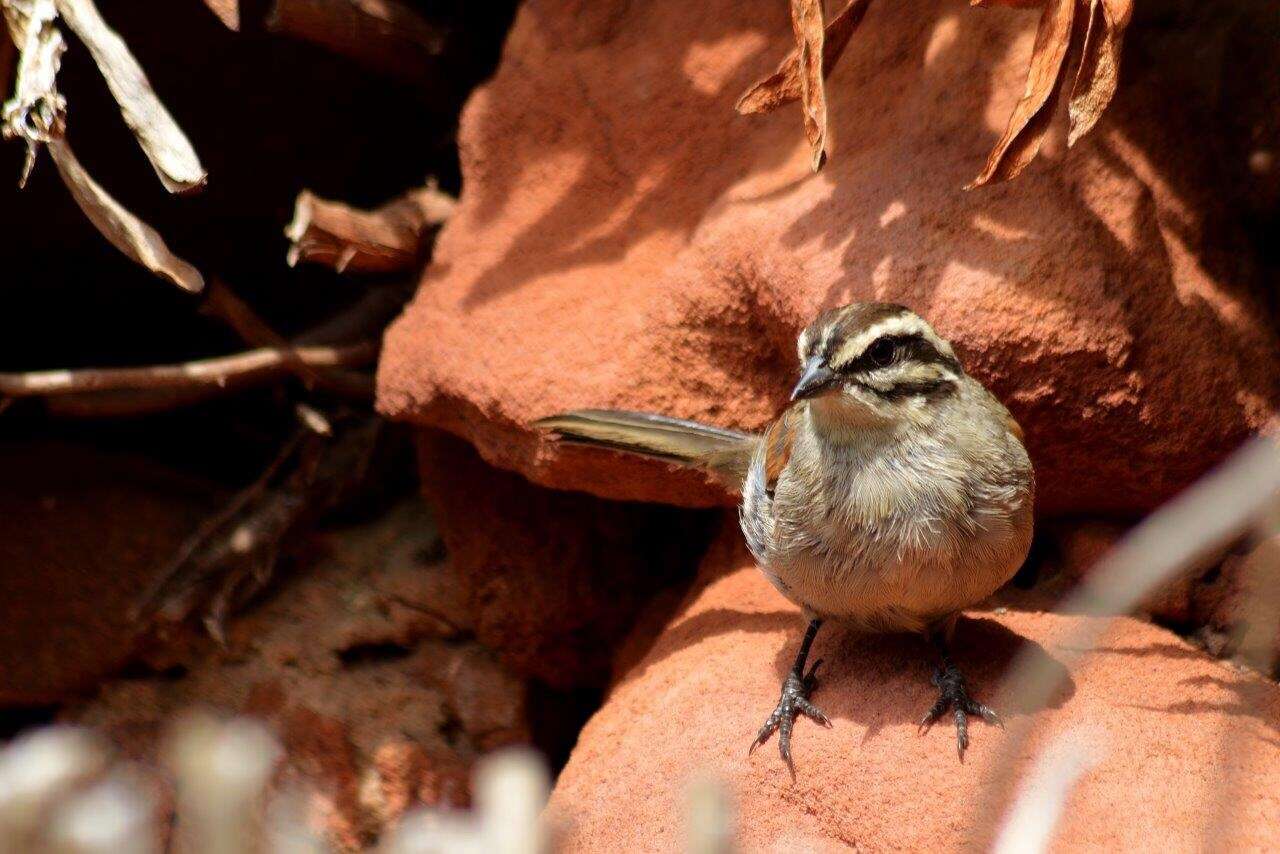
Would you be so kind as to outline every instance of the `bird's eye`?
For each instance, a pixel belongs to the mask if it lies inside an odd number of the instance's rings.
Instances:
[[[871,344],[866,351],[866,356],[875,367],[883,368],[893,364],[897,356],[897,348],[895,343],[890,337],[881,337]]]

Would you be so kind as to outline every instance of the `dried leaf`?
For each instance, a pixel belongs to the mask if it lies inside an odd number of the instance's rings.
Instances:
[[[1132,11],[1132,0],[1089,0],[1089,14],[1079,68],[1073,86],[1068,106],[1069,123],[1068,146],[1072,146],[1094,126],[1110,102],[1117,88],[1120,58],[1124,32]]]
[[[61,176],[78,204],[88,218],[117,249],[154,273],[193,293],[201,291],[204,286],[203,278],[197,269],[171,252],[160,235],[122,206],[87,174],[63,138],[56,137],[48,141],[48,148]]]
[[[1072,34],[1076,0],[1048,0],[1043,10],[1032,54],[1024,94],[1015,107],[1005,131],[991,153],[983,172],[965,188],[970,189],[995,181],[1008,180],[1021,172],[1038,153],[1049,124],[1060,91]]]
[[[205,4],[229,30],[240,31],[240,0],[204,0]]]
[[[121,38],[105,24],[92,0],[56,0],[57,11],[90,51],[126,121],[166,189],[172,193],[190,192],[203,186],[208,178],[191,144],[153,91],[143,71]]]
[[[823,58],[825,35],[822,0],[791,0],[792,25],[796,40],[801,84],[801,97],[805,134],[812,152],[811,168],[815,172],[819,171],[825,162],[827,115],[823,69]]]
[[[286,258],[290,267],[302,262],[327,264],[340,273],[382,273],[411,271],[421,263],[425,242],[451,214],[457,201],[437,189],[433,182],[426,187],[412,191],[373,210],[361,210],[342,203],[325,199],[305,189],[296,198],[294,216],[284,232],[291,242]]]
[[[800,100],[802,86],[798,50],[793,50],[779,65],[774,73],[759,81],[740,97],[734,108],[741,114],[767,113],[785,104]],[[823,63],[824,77],[829,75],[850,41],[852,35],[861,22],[872,0],[852,0],[826,25]]]

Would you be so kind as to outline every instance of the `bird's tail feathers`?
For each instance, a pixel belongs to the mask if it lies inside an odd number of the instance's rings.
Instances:
[[[734,490],[740,489],[757,438],[750,434],[656,414],[618,410],[592,410],[573,411],[538,420],[534,425],[556,434],[569,443],[610,448],[705,470]]]

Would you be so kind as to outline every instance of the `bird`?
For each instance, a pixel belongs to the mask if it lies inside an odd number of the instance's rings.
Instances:
[[[1035,479],[1021,429],[1006,407],[963,367],[953,348],[915,311],[895,303],[858,302],[822,311],[798,336],[799,375],[786,410],[761,433],[749,433],[652,413],[602,409],[576,410],[539,419],[534,425],[556,440],[638,454],[702,470],[740,496],[739,523],[748,548],[772,585],[800,609],[806,625],[794,663],[783,681],[779,699],[748,749],[752,752],[777,732],[780,756],[795,776],[790,744],[794,723],[801,714],[829,728],[831,722],[812,700],[819,660],[806,670],[810,649],[821,626],[829,622],[863,633],[918,633],[930,639],[941,655],[932,679],[938,698],[918,721],[922,733],[952,709],[960,762],[969,744],[968,719],[974,716],[1003,727],[999,714],[974,698],[950,651],[957,617],[1009,581],[1026,559],[1032,538]]]

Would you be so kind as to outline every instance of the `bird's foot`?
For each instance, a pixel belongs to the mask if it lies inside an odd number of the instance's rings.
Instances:
[[[831,722],[823,712],[807,699],[816,686],[816,670],[823,660],[819,659],[810,668],[807,674],[802,676],[799,670],[791,670],[783,684],[779,703],[760,728],[749,750],[749,754],[769,739],[774,732],[778,731],[780,753],[794,779],[795,771],[790,749],[790,739],[795,720],[802,714],[827,727],[831,727]]]
[[[989,723],[1004,727],[1003,722],[993,709],[970,698],[964,677],[953,663],[947,661],[935,671],[931,681],[939,690],[938,699],[919,722],[919,732],[923,734],[950,709],[954,709],[958,756],[962,762],[969,743],[968,732],[968,716],[973,715],[979,716]]]

